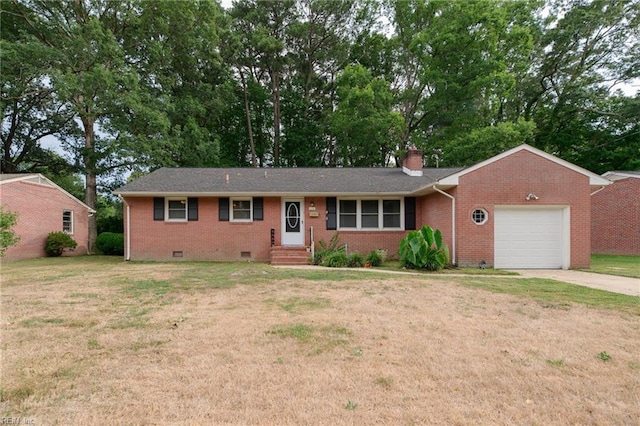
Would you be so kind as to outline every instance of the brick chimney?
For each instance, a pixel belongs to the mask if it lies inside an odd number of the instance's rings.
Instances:
[[[402,168],[403,172],[410,176],[423,176],[423,152],[412,145],[412,147],[410,147],[403,160],[403,166]]]

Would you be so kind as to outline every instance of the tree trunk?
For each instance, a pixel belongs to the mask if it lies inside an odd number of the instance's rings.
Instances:
[[[272,99],[273,103],[273,111],[274,143],[273,153],[274,159],[274,165],[279,167],[280,163],[280,101],[280,76],[278,71],[272,73],[272,83],[273,95]]]
[[[85,170],[86,185],[85,194],[85,202],[92,210],[97,210],[97,181],[95,159],[95,141],[94,128],[95,120],[89,116],[84,116],[82,119],[84,129],[85,145],[85,152],[83,159]],[[88,239],[87,246],[89,253],[93,253],[95,248],[95,242],[97,238],[97,223],[95,214],[91,214],[88,219]]]
[[[253,130],[252,128],[250,112],[246,81],[242,70],[239,70],[240,75],[243,87],[244,100],[248,134],[249,138],[251,155],[251,160],[253,168],[257,167],[257,159],[254,140]]]

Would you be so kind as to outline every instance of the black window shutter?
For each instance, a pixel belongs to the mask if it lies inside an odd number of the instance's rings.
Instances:
[[[405,205],[405,230],[416,230],[416,197],[405,197],[404,201]]]
[[[154,200],[154,221],[163,221],[164,219],[164,198],[160,197],[154,197],[153,202]]]
[[[229,198],[219,198],[219,221],[229,221],[230,216],[229,215]]]
[[[188,203],[187,201],[188,209],[188,221],[198,221],[198,198],[188,198]]]
[[[326,197],[326,230],[337,230],[337,201],[336,197]]]
[[[261,197],[254,197],[253,200],[253,220],[257,221],[261,221],[264,220],[263,207],[263,198]]]

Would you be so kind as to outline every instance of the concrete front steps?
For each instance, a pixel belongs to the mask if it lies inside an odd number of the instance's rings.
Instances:
[[[311,254],[307,251],[306,247],[291,247],[275,246],[271,248],[271,264],[275,266],[282,265],[306,265],[311,263]]]

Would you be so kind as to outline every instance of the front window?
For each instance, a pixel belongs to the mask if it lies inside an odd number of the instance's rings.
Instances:
[[[338,213],[340,229],[361,229],[366,230],[401,229],[403,225],[402,222],[402,204],[400,199],[365,199],[359,200],[349,199],[339,200],[339,211]]]
[[[378,214],[379,206],[378,200],[361,200],[361,224],[362,228],[379,228]]]
[[[167,199],[167,205],[166,203],[167,213],[167,219],[170,221],[187,221],[187,198],[180,198],[178,199]]]
[[[252,203],[251,199],[232,199],[232,214],[231,221],[252,221]]]
[[[339,214],[340,224],[341,228],[357,228],[357,200],[340,200],[339,206],[340,210],[340,216]]]
[[[62,223],[62,231],[66,233],[71,234],[73,233],[73,211],[69,210],[64,210],[63,212]]]
[[[401,228],[401,205],[400,200],[383,200],[383,228]]]

